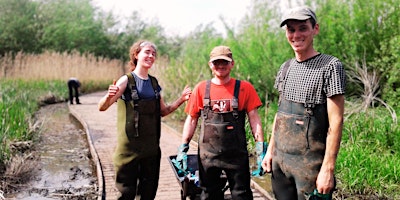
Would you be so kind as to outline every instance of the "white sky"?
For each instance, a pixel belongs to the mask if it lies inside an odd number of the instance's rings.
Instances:
[[[179,35],[183,36],[191,32],[200,24],[206,25],[212,22],[214,26],[220,33],[225,34],[225,29],[220,19],[220,16],[224,17],[225,21],[231,26],[237,27],[237,25],[247,12],[251,2],[251,0],[92,0],[94,5],[105,11],[111,11],[118,16],[123,17],[128,17],[135,11],[139,11],[140,15],[145,22],[150,22],[150,20],[157,18],[161,26],[163,26],[168,35]]]

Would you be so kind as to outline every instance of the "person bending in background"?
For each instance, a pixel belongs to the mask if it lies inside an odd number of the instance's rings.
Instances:
[[[197,84],[186,106],[185,111],[188,115],[184,124],[182,139],[182,143],[178,148],[177,158],[173,162],[178,169],[187,170],[187,152],[189,148],[189,144],[194,134],[199,118],[202,118],[201,129],[198,143],[199,167],[199,177],[200,185],[203,189],[200,199],[219,200],[224,199],[224,195],[223,188],[225,184],[221,182],[220,176],[223,170],[226,175],[233,200],[252,200],[253,196],[250,185],[251,180],[245,128],[246,113],[249,120],[252,133],[258,147],[265,153],[265,147],[261,121],[258,113],[258,109],[262,104],[260,99],[254,88],[249,82],[232,78],[230,75],[231,70],[234,66],[234,60],[230,48],[226,46],[216,46],[211,52],[208,64],[213,74],[212,79],[203,81]],[[257,174],[262,173],[261,162]]]
[[[79,100],[79,89],[81,85],[80,81],[76,78],[74,77],[72,77],[68,79],[67,83],[69,91],[69,100],[70,104],[73,104],[73,100],[74,96],[73,93],[74,91],[75,97],[76,104],[81,104]]]
[[[340,146],[343,125],[344,97],[346,80],[343,66],[338,58],[318,52],[314,49],[313,44],[314,37],[319,33],[319,27],[315,13],[309,7],[297,7],[288,11],[281,21],[281,27],[285,26],[287,40],[293,49],[295,57],[282,65],[277,75],[275,85],[280,94],[278,111],[274,120],[274,126],[267,153],[263,161],[263,168],[268,172],[273,172],[271,177],[273,191],[277,200],[312,199],[331,199],[336,183],[334,175],[335,165]]]
[[[157,79],[149,74],[149,70],[154,64],[157,54],[156,46],[152,43],[147,41],[138,41],[131,46],[130,51],[130,60],[131,72],[119,78],[117,82],[109,86],[107,94],[100,100],[98,105],[100,111],[105,111],[115,102],[117,102],[118,117],[117,122],[117,130],[118,134],[117,145],[114,154],[113,159],[116,175],[116,186],[120,192],[119,200],[132,199],[151,200],[155,198],[158,186],[161,152],[160,147],[161,117],[169,114],[174,111],[190,97],[191,89],[186,85],[180,97],[173,103],[169,105],[165,104],[160,94],[161,88],[158,84]]]

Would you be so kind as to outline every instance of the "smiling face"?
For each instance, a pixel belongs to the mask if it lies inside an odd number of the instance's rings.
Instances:
[[[234,65],[234,61],[229,61],[221,59],[218,59],[208,63],[212,71],[215,76],[222,79],[230,76],[230,72]]]
[[[151,68],[155,61],[157,53],[155,48],[154,48],[152,44],[149,43],[149,44],[144,45],[136,57],[137,57],[138,66],[140,66],[146,68]]]
[[[296,54],[306,56],[307,54],[311,54],[314,52],[313,45],[313,40],[314,36],[318,34],[319,30],[319,25],[317,24],[313,27],[311,22],[310,21],[310,20],[301,21],[297,20],[288,20],[286,24],[286,36],[289,43]]]

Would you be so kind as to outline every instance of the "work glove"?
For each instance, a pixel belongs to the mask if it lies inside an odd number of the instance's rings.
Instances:
[[[261,176],[265,174],[265,173],[262,167],[262,162],[266,153],[267,148],[268,144],[267,142],[256,142],[256,147],[255,147],[257,159],[257,169],[252,172],[252,176]]]
[[[328,200],[332,199],[332,194],[323,194],[319,193],[317,189],[313,189],[315,190],[311,193],[306,193],[306,196],[307,194],[309,200]]]
[[[187,153],[189,149],[189,145],[187,144],[181,144],[178,148],[178,152],[176,158],[174,159],[172,159],[172,161],[174,165],[178,170],[178,176],[182,177],[188,174],[187,161]]]

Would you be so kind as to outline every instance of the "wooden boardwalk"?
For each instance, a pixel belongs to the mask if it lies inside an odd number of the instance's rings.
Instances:
[[[80,96],[81,105],[69,105],[70,113],[81,122],[87,134],[91,153],[94,161],[96,164],[99,187],[98,192],[99,196],[99,200],[107,199],[108,200],[117,200],[118,192],[115,187],[114,178],[115,178],[112,161],[112,156],[116,142],[116,105],[111,106],[107,111],[102,112],[98,111],[97,104],[100,99],[107,93],[105,91]],[[158,200],[177,200],[181,199],[181,188],[168,161],[168,156],[176,154],[177,148],[181,142],[181,137],[179,132],[163,123],[162,126],[160,143],[162,152],[160,175],[159,185],[156,198]],[[252,181],[254,199],[259,200],[272,199],[270,194],[256,183]],[[190,146],[189,155],[197,152],[197,144],[193,140]]]

